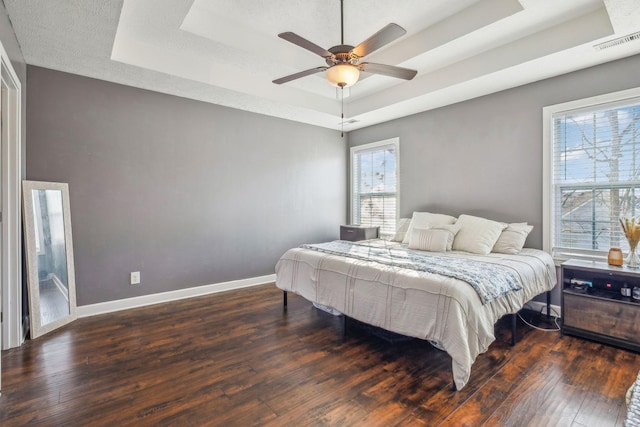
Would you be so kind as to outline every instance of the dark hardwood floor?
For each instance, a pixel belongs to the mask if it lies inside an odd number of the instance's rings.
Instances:
[[[341,337],[341,319],[318,310],[301,297],[289,294],[289,310],[283,312],[282,293],[271,284],[78,320],[59,330],[2,353],[2,395],[0,399],[0,425],[95,426],[151,425],[298,426],[464,426],[622,426],[625,415],[624,393],[634,381],[640,366],[639,354],[552,332],[536,331],[520,322],[518,327],[519,343],[511,348],[508,318],[497,325],[497,341],[474,362],[470,382],[462,391],[452,391],[451,358],[420,339],[390,343],[353,324],[345,341]]]

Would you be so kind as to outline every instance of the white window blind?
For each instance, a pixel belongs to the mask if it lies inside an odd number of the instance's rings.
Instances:
[[[379,226],[381,237],[395,234],[397,217],[398,195],[398,171],[399,143],[398,138],[351,148],[351,224],[370,226]]]
[[[640,218],[640,97],[620,101],[553,113],[551,117],[552,147],[552,177],[551,224],[552,252],[556,258],[566,258],[577,255],[603,257],[611,247],[619,247],[628,252],[628,245],[618,221],[621,216]]]

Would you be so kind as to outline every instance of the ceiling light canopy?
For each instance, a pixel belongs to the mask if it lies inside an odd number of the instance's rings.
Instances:
[[[328,68],[326,72],[326,79],[334,86],[342,88],[352,86],[358,81],[360,72],[356,66],[348,63],[338,63]]]

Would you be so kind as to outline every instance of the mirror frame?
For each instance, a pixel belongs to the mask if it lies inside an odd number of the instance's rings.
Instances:
[[[31,340],[71,322],[77,318],[75,275],[71,223],[68,184],[62,183],[31,181],[24,180],[22,184],[23,214],[23,221],[25,237],[25,251],[29,305],[30,313],[29,317]],[[36,250],[36,237],[35,222],[33,217],[34,207],[32,194],[34,190],[56,190],[61,191],[65,236],[65,249],[66,253],[69,308],[69,315],[65,316],[43,325],[41,317],[38,271],[38,256]]]

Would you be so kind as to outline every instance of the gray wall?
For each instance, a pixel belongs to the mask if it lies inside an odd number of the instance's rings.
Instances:
[[[305,242],[336,238],[338,225],[345,220],[347,197],[346,150],[337,132],[29,66],[27,178],[70,182],[79,305],[87,304],[170,290],[270,274],[279,255],[287,248]],[[543,106],[639,86],[640,55],[622,60],[351,132],[348,137],[350,147],[397,136],[401,139],[401,216],[410,216],[415,209],[454,214],[469,213],[504,221],[527,221],[535,226],[526,246],[542,247],[542,110]],[[128,286],[129,271],[142,272],[142,285]]]
[[[69,182],[74,244],[78,304],[83,305],[184,288],[273,274],[276,261],[286,249],[302,243],[337,238],[346,208],[346,144],[339,132],[36,67],[27,68],[28,85],[27,179]],[[142,284],[129,286],[130,271],[141,271]]]
[[[508,222],[527,221],[535,227],[528,239],[527,246],[542,248],[542,109],[546,106],[640,86],[640,54],[626,59],[534,83],[449,106],[399,119],[349,133],[349,145],[354,146],[393,137],[400,137],[400,215],[409,218],[413,211],[430,211],[458,215],[463,213],[474,214]]]
[[[409,218],[413,211],[429,211],[458,215],[464,213],[473,214],[507,222],[526,221],[535,226],[525,245],[537,248],[542,248],[542,107],[640,86],[640,54],[629,58],[530,84],[468,101],[350,132],[348,145],[353,146],[394,137],[400,137],[400,215]],[[559,304],[559,297],[554,294],[554,303]]]

